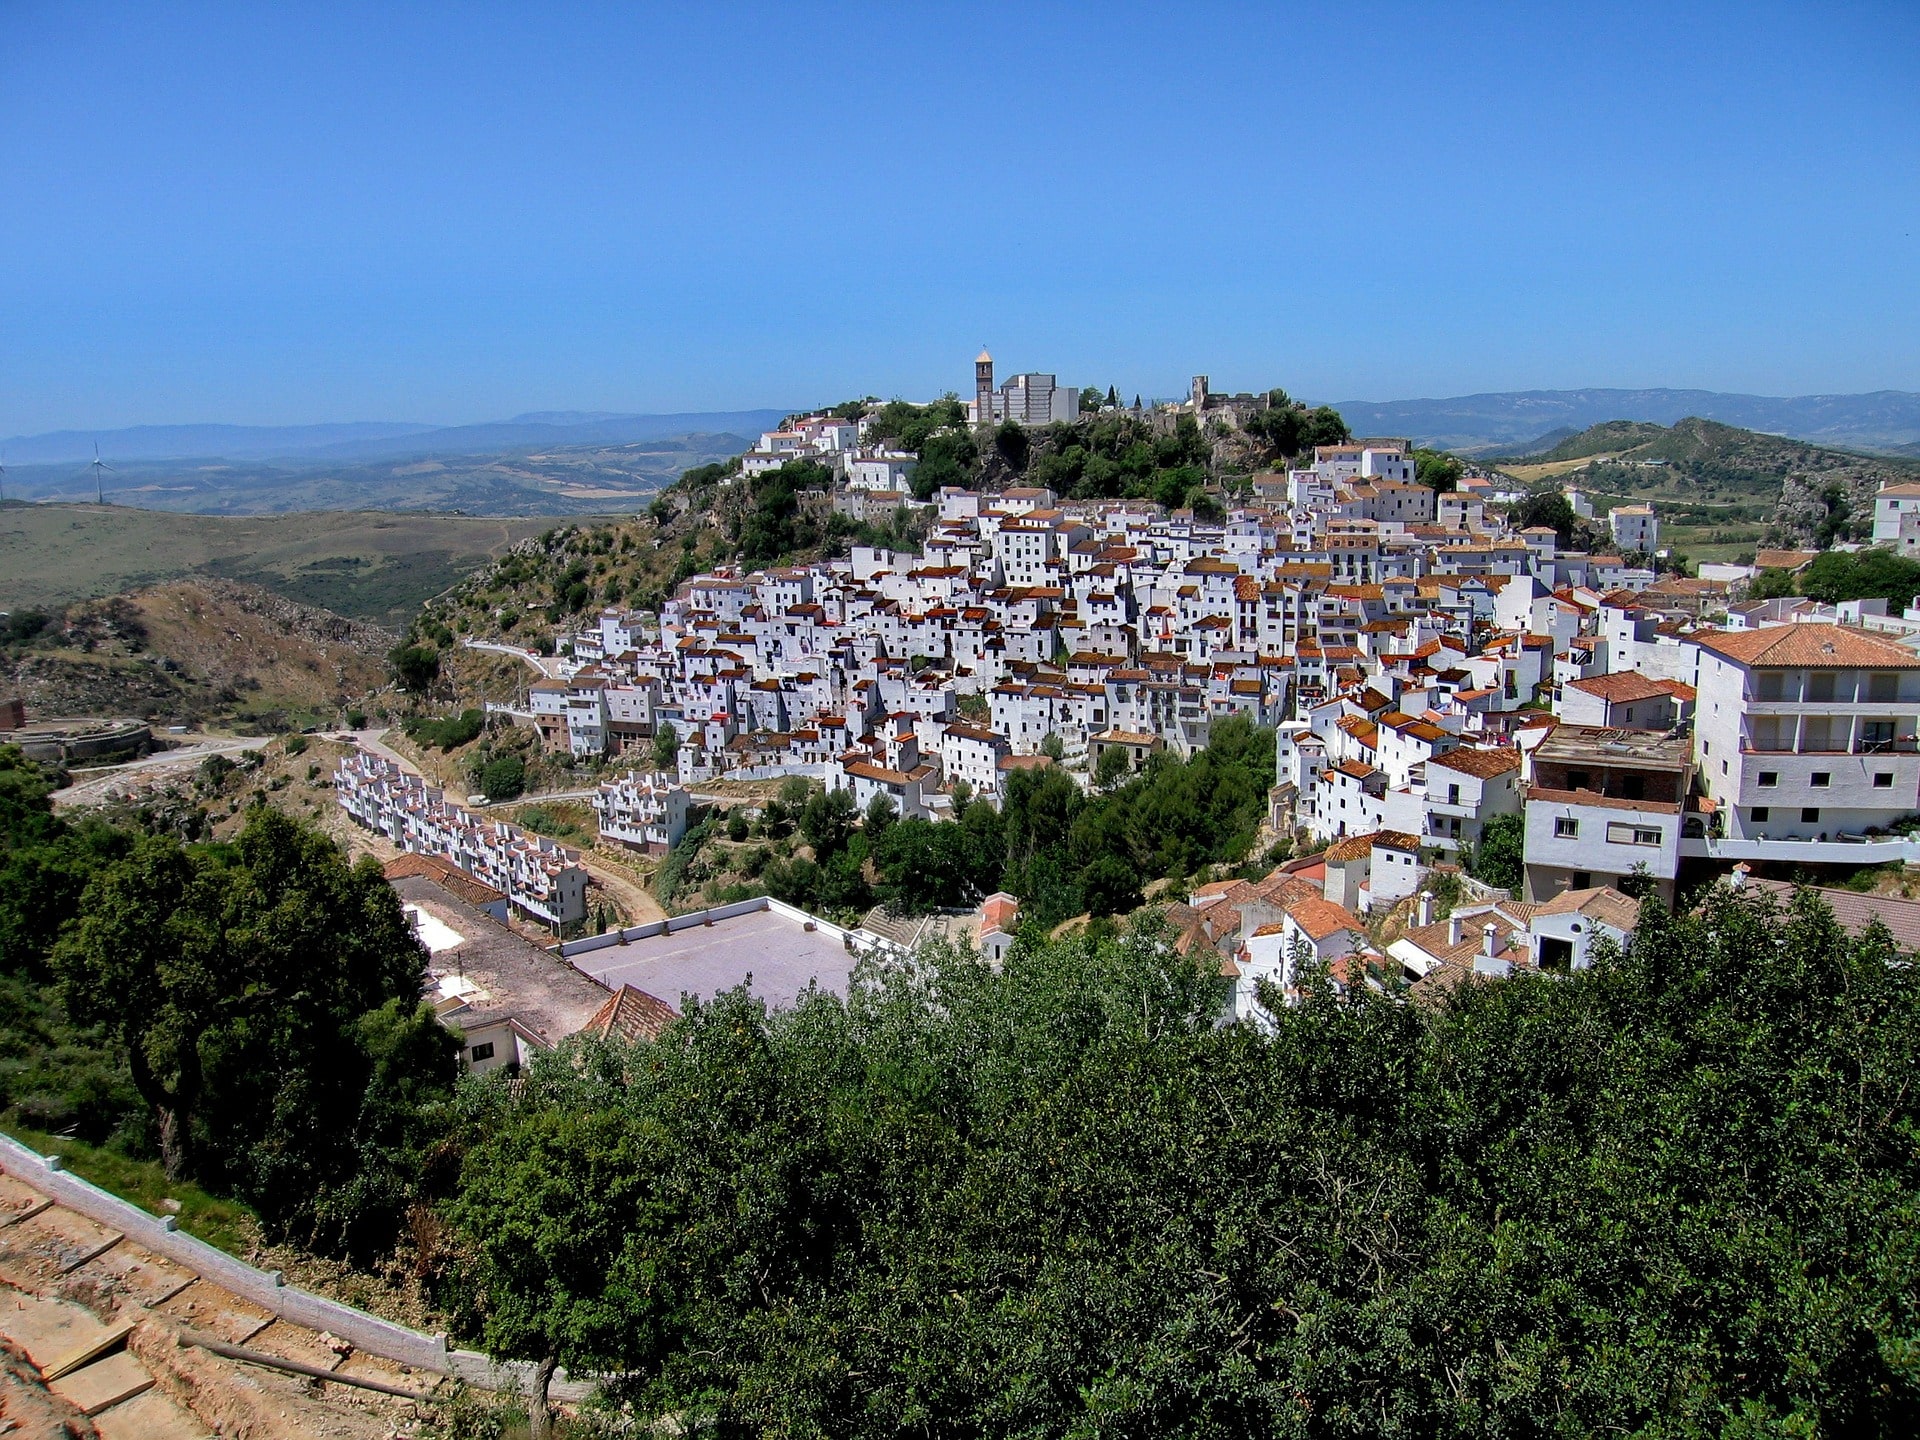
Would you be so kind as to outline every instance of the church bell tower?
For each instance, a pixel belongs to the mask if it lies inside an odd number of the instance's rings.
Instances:
[[[975,361],[976,395],[975,424],[988,425],[993,422],[993,360],[984,346]]]

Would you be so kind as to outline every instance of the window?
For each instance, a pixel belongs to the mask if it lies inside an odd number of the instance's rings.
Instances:
[[[1893,774],[1889,772],[1876,772],[1873,777],[1873,787],[1879,789],[1891,789],[1893,784]]]
[[[493,1042],[486,1042],[471,1047],[471,1059],[476,1062],[487,1060],[493,1057],[495,1049]]]
[[[1763,701],[1778,701],[1785,697],[1785,673],[1780,671],[1763,671],[1756,678],[1756,698]]]
[[[1820,818],[1820,810],[1816,807],[1803,807],[1800,813],[1801,823],[1818,823]]]
[[[1606,838],[1609,843],[1656,847],[1661,843],[1662,835],[1658,829],[1635,826],[1630,823],[1610,823],[1607,828]]]
[[[1830,786],[1831,776],[1830,772],[1813,772],[1810,776],[1810,787],[1815,788],[1826,788]]]
[[[1808,676],[1807,694],[1806,698],[1811,701],[1830,701],[1835,698],[1836,682],[1835,671],[1811,671]]]
[[[1581,890],[1593,888],[1592,883],[1592,876],[1590,872],[1574,872],[1571,879],[1571,888]]]
[[[1770,771],[1761,771],[1758,776],[1758,787],[1763,788],[1775,788],[1778,783],[1778,772]]]
[[[1769,820],[1770,814],[1770,806],[1754,806],[1750,812],[1750,816],[1753,821],[1763,823]]]
[[[1577,819],[1562,817],[1556,817],[1554,824],[1554,832],[1555,838],[1564,838],[1568,839],[1577,838],[1579,830],[1579,823]]]
[[[1899,677],[1896,672],[1876,672],[1869,675],[1868,698],[1876,702],[1892,701],[1898,699]]]
[[[1590,776],[1588,772],[1571,770],[1567,772],[1568,788],[1574,790],[1586,789],[1590,788]]]

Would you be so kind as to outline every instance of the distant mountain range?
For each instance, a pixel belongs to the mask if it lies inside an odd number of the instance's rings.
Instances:
[[[1594,425],[1613,420],[1643,421],[1669,426],[1686,417],[1698,417],[1759,432],[1782,435],[1820,444],[1892,454],[1920,455],[1920,392],[1881,391],[1862,394],[1769,397],[1696,390],[1662,389],[1593,389],[1486,393],[1448,399],[1334,402],[1356,435],[1403,436],[1422,444],[1472,455],[1526,455],[1548,450],[1563,440]]]
[[[59,465],[91,462],[96,446],[105,461],[262,460],[321,465],[436,456],[474,455],[568,447],[626,445],[696,434],[755,434],[778,423],[790,411],[766,410],[631,415],[605,412],[532,412],[499,422],[454,426],[396,422],[366,422],[293,426],[165,425],[94,431],[59,431],[0,440],[8,465]]]

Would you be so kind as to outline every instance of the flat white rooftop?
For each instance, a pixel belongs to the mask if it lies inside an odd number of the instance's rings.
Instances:
[[[810,983],[844,998],[858,957],[846,948],[838,932],[826,927],[808,931],[804,922],[769,908],[630,940],[625,945],[605,944],[584,953],[569,945],[572,965],[612,989],[630,984],[680,1009],[683,994],[705,999],[749,981],[752,993],[773,1008],[791,1007]]]

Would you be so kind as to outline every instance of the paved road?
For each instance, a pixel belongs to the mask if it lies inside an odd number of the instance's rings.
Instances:
[[[531,666],[544,678],[560,678],[561,657],[543,657],[530,650],[495,642],[479,641],[464,637],[461,643],[464,648],[508,655],[518,658]]]
[[[76,808],[105,803],[109,791],[142,785],[171,770],[196,766],[211,754],[244,752],[263,748],[268,742],[267,737],[199,737],[172,749],[119,765],[83,768],[74,771],[74,784],[52,796],[56,809]]]

